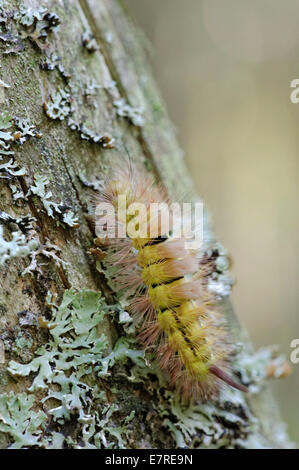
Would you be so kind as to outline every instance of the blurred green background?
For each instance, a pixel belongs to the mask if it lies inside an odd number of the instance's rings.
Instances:
[[[204,199],[212,214],[216,233],[233,258],[233,273],[237,280],[233,295],[233,302],[239,317],[248,330],[252,340],[256,346],[278,344],[289,358],[291,340],[299,337],[298,305],[299,253],[298,229],[299,175],[299,106],[290,102],[290,82],[299,75],[299,0],[293,0],[122,0],[130,14],[151,43],[153,68],[172,120],[178,129],[178,137],[199,193]],[[289,378],[273,382],[273,387],[292,438],[299,442],[299,408],[298,403],[299,363]]]

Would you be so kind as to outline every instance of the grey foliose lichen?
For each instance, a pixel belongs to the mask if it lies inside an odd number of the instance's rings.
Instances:
[[[0,265],[4,265],[8,260],[15,258],[22,258],[27,256],[33,251],[37,248],[38,244],[36,240],[26,240],[26,236],[19,231],[12,232],[10,241],[4,238],[4,231],[3,226],[0,225]]]
[[[13,152],[10,147],[12,142],[16,140],[16,136],[10,129],[12,125],[12,120],[11,116],[8,115],[8,113],[1,113],[0,116],[0,160],[2,160],[3,156],[12,155],[13,155]]]
[[[40,175],[36,175],[34,179],[35,179],[35,184],[31,185],[29,193],[38,196],[41,200],[44,207],[49,217],[53,218],[57,217],[65,224],[71,227],[78,227],[78,220],[71,209],[63,203],[57,203],[51,200],[52,192],[46,189],[50,182],[47,177]]]
[[[31,123],[28,119],[19,117],[13,117],[13,121],[19,133],[21,134],[18,140],[18,143],[22,145],[25,142],[31,137],[41,138],[42,137],[42,133],[37,129],[35,125]]]
[[[231,263],[229,255],[227,251],[222,244],[217,241],[213,232],[210,217],[205,208],[203,214],[203,244],[201,250],[201,263],[205,263],[208,267],[209,273],[207,277],[208,285],[208,289],[217,299],[221,300],[227,297],[231,294],[232,288],[234,281],[230,272],[230,265]]]
[[[72,104],[72,97],[69,86],[65,88],[57,90],[56,92],[52,93],[48,101],[44,102],[43,106],[46,114],[48,117],[54,120],[65,120],[67,117],[67,123],[70,129],[79,133],[81,139],[100,145],[104,148],[110,149],[114,147],[114,139],[110,136],[106,134],[100,134],[89,129],[83,122],[79,123],[75,121],[72,117],[74,110]]]
[[[53,12],[49,12],[46,8],[42,7],[36,8],[21,6],[18,11],[14,15],[14,20],[23,28],[22,35],[25,38],[30,38],[41,50],[46,49],[47,45],[47,38],[49,34],[58,30],[60,22],[60,19],[57,14]]]
[[[86,30],[82,35],[81,41],[82,39],[82,45],[89,53],[93,53],[100,49],[95,38],[92,32],[88,30]]]
[[[116,108],[116,111],[118,116],[127,118],[132,124],[138,127],[142,127],[145,123],[145,120],[143,116],[143,109],[140,107],[134,107],[129,104],[122,98],[115,100],[113,104]]]
[[[55,69],[59,72],[61,76],[65,81],[67,84],[71,77],[71,74],[65,70],[61,60],[61,57],[54,53],[51,53],[45,60],[41,62],[40,66],[42,70],[50,71],[54,71]]]
[[[207,249],[206,253],[210,260],[213,260],[213,269],[209,277],[208,284],[208,290],[214,294],[219,299],[227,297],[231,294],[232,286],[234,282],[229,270],[230,268],[230,262],[228,254],[226,249],[218,242],[216,242]]]
[[[13,159],[9,159],[7,162],[3,163],[0,164],[0,179],[11,179],[14,177],[21,176],[25,176],[26,172],[25,168],[20,168],[17,163],[14,162]],[[1,155],[0,157],[0,162],[1,160]]]
[[[14,184],[11,182],[8,184],[12,194],[12,200],[18,205],[19,202],[22,202],[26,200],[26,197],[23,190],[21,189],[20,185]]]
[[[47,116],[52,119],[64,120],[68,116],[70,115],[72,111],[71,100],[71,96],[68,90],[62,88],[52,93],[48,101],[44,103],[44,109]]]
[[[29,255],[30,259],[30,263],[25,269],[22,273],[22,276],[25,276],[27,274],[33,275],[35,273],[43,274],[42,267],[45,263],[41,263],[40,258],[46,258],[53,261],[59,267],[64,267],[68,266],[68,263],[61,259],[58,255],[61,250],[58,246],[52,243],[47,239],[42,243],[38,237],[39,242],[35,250],[31,251]]]
[[[33,230],[36,219],[29,214],[21,217],[15,217],[5,212],[0,210],[0,222],[4,223],[6,225],[11,226],[15,226],[22,231],[22,233],[26,234]]]
[[[14,153],[13,144],[22,145],[31,137],[40,138],[42,135],[36,127],[36,126],[30,123],[29,120],[18,117],[13,118],[7,113],[0,113],[0,163],[6,157],[10,157],[7,161],[0,164],[0,179],[11,179],[15,177],[22,176],[26,174],[25,168],[19,168],[13,157]]]
[[[14,258],[24,258],[29,257],[30,263],[22,273],[22,276],[36,272],[42,274],[42,267],[45,263],[41,263],[41,259],[46,258],[54,261],[57,266],[65,267],[68,263],[59,258],[58,253],[61,251],[59,247],[51,243],[49,239],[42,241],[40,236],[37,231],[36,219],[30,215],[15,217],[0,210],[0,221],[3,225],[0,225],[0,265],[4,265],[10,260]],[[4,237],[4,225],[12,232],[6,237]]]

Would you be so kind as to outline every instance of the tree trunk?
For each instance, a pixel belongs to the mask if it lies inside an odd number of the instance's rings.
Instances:
[[[187,192],[195,196],[175,134],[153,80],[141,42],[141,38],[117,0],[49,0],[43,10],[38,1],[10,1],[0,1],[0,45],[1,57],[0,80],[0,224],[0,339],[0,447],[108,447],[112,448],[239,447],[287,447],[291,446],[280,420],[277,407],[262,379],[253,379],[256,366],[265,377],[265,355],[252,353],[245,334],[238,325],[228,300],[224,304],[236,342],[244,342],[245,348],[236,360],[236,371],[247,376],[258,392],[245,397],[239,392],[225,392],[213,403],[186,405],[180,403],[174,392],[167,390],[160,375],[149,362],[135,342],[129,318],[117,303],[105,272],[100,272],[88,251],[93,245],[93,232],[86,217],[92,193],[113,160],[122,163],[129,153],[131,159],[144,162],[159,178],[173,197]]]

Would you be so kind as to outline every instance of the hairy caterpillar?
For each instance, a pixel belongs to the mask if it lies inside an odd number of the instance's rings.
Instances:
[[[161,204],[170,202],[164,192],[145,171],[125,167],[114,171],[113,175],[104,183],[97,205],[101,210],[96,212],[96,226],[101,228],[100,240],[106,252],[105,264],[113,268],[115,283],[118,289],[125,290],[130,303],[129,308],[137,323],[140,332],[138,337],[145,348],[150,348],[154,351],[161,368],[165,373],[171,387],[176,387],[183,397],[189,398],[194,397],[207,398],[217,394],[220,384],[224,382],[242,391],[247,391],[245,386],[237,384],[226,371],[229,366],[231,350],[223,316],[219,311],[216,296],[207,289],[207,281],[213,261],[196,250],[187,248],[184,238],[174,238],[172,229],[179,221],[172,219],[170,233],[165,233],[161,221],[151,213],[151,204],[156,203]],[[134,213],[141,205],[144,209],[143,218],[138,220],[137,235],[133,237],[128,236],[128,225],[136,223]],[[120,197],[124,201],[125,215],[119,212]],[[154,221],[156,233],[153,238],[149,229]],[[142,237],[140,234],[145,226]]]

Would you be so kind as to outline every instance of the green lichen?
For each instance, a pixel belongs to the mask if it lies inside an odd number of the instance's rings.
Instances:
[[[72,291],[67,291],[60,306],[52,303],[53,311],[53,316],[48,325],[51,337],[48,345],[39,349],[36,353],[36,357],[29,364],[23,365],[12,361],[9,366],[9,370],[13,375],[26,376],[33,372],[37,373],[29,390],[33,391],[41,389],[48,389],[48,383],[61,381],[61,374],[73,369],[80,369],[79,380],[83,376],[87,374],[91,366],[101,362],[103,355],[103,350],[107,348],[107,342],[104,336],[97,337],[96,325],[103,320],[105,310],[102,304],[100,294],[83,292],[77,295]],[[64,387],[70,386],[72,388],[74,383],[72,379],[65,377]],[[80,384],[86,389],[87,385],[82,384],[80,380],[75,383],[78,388]],[[64,409],[64,413],[68,413],[68,409]]]
[[[9,395],[5,394],[0,395],[0,431],[9,434],[13,440],[10,448],[14,449],[32,447],[37,447],[41,446],[42,428],[46,421],[46,415],[41,411],[36,412],[32,410],[34,403],[34,396],[24,393],[16,394],[11,391]]]
[[[107,404],[105,395],[99,385],[99,378],[110,376],[108,370],[117,362],[127,361],[130,356],[137,364],[140,359],[138,355],[126,347],[125,342],[118,342],[114,350],[107,355],[108,347],[108,340],[104,334],[99,335],[97,327],[103,320],[106,313],[112,310],[103,300],[100,293],[89,291],[77,292],[73,290],[65,291],[63,299],[59,305],[48,297],[48,303],[52,308],[52,317],[48,324],[50,338],[48,343],[37,350],[34,359],[27,364],[21,364],[15,361],[10,361],[8,371],[15,376],[28,377],[35,374],[32,384],[28,389],[30,399],[26,411],[28,419],[32,419],[29,409],[33,403],[33,392],[40,391],[44,392],[44,397],[41,401],[44,405],[43,417],[47,416],[54,428],[52,433],[44,432],[41,439],[38,430],[31,428],[32,436],[27,439],[26,446],[63,447],[107,448],[118,447],[124,448],[130,431],[128,427],[134,416],[133,412],[120,424],[115,423],[114,414],[118,412],[119,406],[115,403],[111,405]],[[77,424],[75,435],[62,436],[55,432],[55,426],[64,424],[75,419]],[[15,437],[9,422],[3,431]],[[22,447],[24,442],[20,441],[17,446]],[[34,437],[38,431],[38,438]]]
[[[6,416],[15,405],[4,394],[1,403],[7,403],[8,410],[1,414],[7,422],[0,430],[10,435],[13,440],[12,445],[21,447],[72,448],[130,448],[132,435],[136,446],[154,446],[167,435],[167,445],[180,448],[268,448],[272,445],[263,437],[259,423],[251,411],[244,394],[234,389],[223,389],[217,400],[206,403],[183,403],[177,394],[168,388],[164,377],[151,356],[139,347],[136,341],[135,327],[129,313],[120,305],[108,306],[98,292],[84,290],[79,292],[72,289],[65,292],[60,304],[48,296],[47,303],[52,310],[51,319],[43,322],[49,330],[49,342],[38,349],[30,362],[25,364],[10,360],[8,371],[15,377],[31,377],[32,383],[26,394],[22,394],[19,419],[22,423],[27,422],[25,433],[23,426],[21,432],[25,437],[20,438],[13,425],[13,420],[7,420]],[[119,328],[123,328],[123,333],[111,351],[106,335],[97,332],[107,313],[119,323]],[[43,409],[37,416],[33,409],[34,397],[38,392]],[[144,400],[137,397],[134,392],[141,385],[148,397]],[[241,359],[234,369],[245,372]],[[246,364],[247,377],[252,377],[251,366]],[[108,402],[106,391],[107,387],[114,398]],[[285,441],[285,429],[278,429],[278,433]],[[151,417],[144,420],[145,413]],[[47,421],[47,428],[41,425]]]
[[[29,332],[24,333],[23,331],[20,331],[16,334],[15,338],[14,345],[11,350],[11,352],[16,354],[20,357],[23,362],[29,362],[33,357],[32,347],[33,345],[33,339]]]

